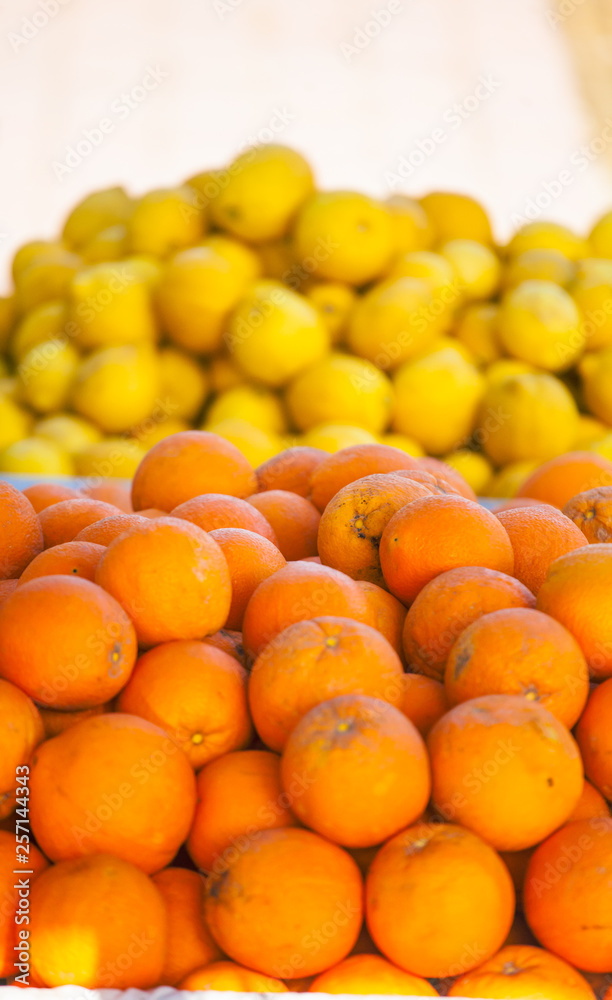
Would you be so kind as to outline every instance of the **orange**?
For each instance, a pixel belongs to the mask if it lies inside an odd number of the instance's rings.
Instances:
[[[32,888],[30,937],[32,968],[48,988],[72,984],[91,989],[107,988],[122,989],[133,987],[144,989],[156,986],[162,971],[167,940],[167,918],[161,895],[150,879],[134,865],[106,852],[89,857],[63,861],[45,870],[35,881]]]
[[[0,680],[0,818],[10,814],[14,807],[14,794],[17,787],[16,776],[23,773],[17,769],[27,764],[34,749],[44,738],[43,724],[39,711],[31,699],[18,687],[6,680]]]
[[[425,456],[418,460],[420,468],[432,474],[436,479],[446,483],[461,495],[468,499],[476,500],[476,495],[460,472],[442,460],[429,456]]]
[[[589,698],[586,708],[579,721],[576,731],[576,737],[582,754],[586,775],[607,800],[612,801],[612,728],[610,724],[612,717],[612,677],[595,688]]]
[[[530,945],[516,945],[502,948],[499,952],[476,969],[458,978],[452,985],[447,995],[457,997],[506,998],[544,997],[548,1000],[594,1000],[594,994],[587,981],[570,965],[551,953]]]
[[[100,715],[111,711],[111,703],[109,702],[101,705],[86,709],[71,711],[60,710],[40,707],[39,709],[44,728],[45,737],[48,739],[58,735],[66,729],[85,719]]]
[[[610,817],[610,809],[605,798],[589,781],[585,780],[581,797],[572,813],[566,822],[569,823],[584,819],[589,819],[599,816]],[[585,754],[581,745],[581,751],[584,762]],[[577,737],[580,745],[579,733]]]
[[[279,978],[294,978],[296,973],[306,976],[323,971],[347,956],[358,937],[363,914],[363,886],[359,869],[350,856],[339,847],[309,831],[295,828],[283,828],[263,831],[255,844],[247,846],[221,875],[211,877],[207,884],[206,917],[211,931],[220,948],[232,959],[256,971]]]
[[[229,991],[241,994],[246,993],[252,993],[262,995],[269,993],[277,993],[287,992],[287,988],[284,983],[279,980],[261,974],[231,961],[217,961],[193,971],[177,984],[177,989],[191,991]]]
[[[612,486],[606,486],[587,490],[578,494],[568,501],[563,509],[563,513],[573,521],[581,531],[589,543],[606,543],[612,541]]]
[[[234,445],[214,433],[204,431],[192,430],[177,433],[163,439],[147,452],[136,471],[132,485],[132,501],[134,510],[153,507],[169,512],[188,499],[208,493],[219,493],[242,497],[250,495],[257,487],[256,476],[248,461]]]
[[[356,994],[381,995],[437,996],[437,991],[426,980],[406,972],[396,966],[381,956],[373,954],[361,954],[351,956],[319,975],[310,986],[309,991],[315,993],[352,995]]]
[[[237,631],[226,629],[221,629],[204,640],[205,644],[213,646],[227,653],[238,661],[239,663],[244,664],[245,658],[244,649],[242,645],[242,633]]]
[[[321,612],[368,623],[371,619],[367,599],[355,581],[339,571],[314,563],[300,561],[289,564],[261,583],[252,596],[247,606],[243,621],[243,638],[245,649],[250,657],[256,657],[276,636],[291,624],[316,617]]]
[[[201,871],[208,875],[221,875],[246,847],[257,844],[260,832],[267,829],[294,826],[297,822],[290,808],[291,803],[305,791],[302,781],[287,792],[283,791],[280,774],[280,759],[276,754],[262,750],[244,750],[225,754],[210,762],[199,772],[197,780],[198,802],[187,845],[190,856]]]
[[[169,864],[186,838],[192,821],[196,801],[195,778],[188,759],[163,730],[139,717],[113,713],[86,719],[41,745],[33,756],[30,780],[30,815],[32,831],[42,851],[54,861],[107,852],[132,863],[147,872],[154,872]]]
[[[489,695],[467,701],[454,707],[436,723],[429,734],[427,742],[433,774],[433,802],[438,812],[477,833],[499,850],[516,851],[536,844],[567,820],[580,798],[583,782],[582,764],[578,747],[567,729],[545,708],[522,697],[507,695]]]
[[[292,808],[303,823],[328,839],[347,847],[367,847],[380,843],[417,819],[426,807],[431,789],[428,757],[422,738],[412,723],[396,708],[382,700],[355,694],[334,697],[314,707],[302,717],[290,734],[283,751],[281,773],[284,789],[288,794],[296,782],[303,785],[303,791],[295,797]]]
[[[256,469],[258,493],[268,490],[280,490],[292,492],[304,497],[308,497],[310,492],[310,483],[312,475],[317,467],[329,457],[328,453],[319,448],[296,446],[287,449],[269,459]]]
[[[43,533],[44,547],[47,548],[74,540],[81,530],[91,524],[108,517],[121,514],[119,509],[105,502],[91,499],[77,498],[61,501],[49,506],[40,512],[39,518]]]
[[[117,513],[116,515],[106,517],[87,526],[80,531],[74,541],[81,541],[92,542],[98,545],[107,546],[117,537],[132,527],[142,523],[144,519],[140,514]]]
[[[412,480],[430,487],[430,493],[446,494],[463,495],[462,491],[458,489],[451,483],[449,479],[443,477],[436,473],[421,468],[417,469],[401,470],[396,470],[395,474]],[[471,499],[471,497],[466,498]]]
[[[514,575],[536,595],[545,579],[551,564],[558,557],[585,545],[586,541],[584,535],[571,519],[554,507],[543,503],[537,505],[494,512],[508,533],[514,552]]]
[[[569,729],[577,722],[585,706],[589,691],[588,669],[582,651],[570,632],[554,619],[534,609],[512,608],[495,611],[480,617],[463,631],[450,650],[445,672],[445,687],[449,707],[483,695],[498,694],[518,695],[544,706]]]
[[[402,638],[404,623],[406,616],[406,609],[395,597],[381,587],[368,581],[358,581],[358,584],[366,596],[370,612],[370,618],[374,627],[385,637],[402,659],[403,651]]]
[[[403,469],[418,469],[420,465],[419,460],[396,448],[380,444],[362,444],[347,447],[329,456],[317,466],[311,477],[310,486],[310,498],[316,507],[322,512],[332,498],[338,491],[356,480],[372,474],[381,474]]]
[[[220,547],[225,557],[230,574],[232,595],[230,609],[226,621],[227,628],[234,630],[241,629],[246,606],[256,588],[265,580],[287,564],[284,556],[271,541],[254,532],[238,528],[221,528],[210,532],[210,536]]]
[[[20,900],[18,883],[20,876],[15,874],[15,870],[21,866],[17,859],[18,853],[14,830],[8,831],[0,830],[0,978],[5,978],[19,973],[14,964],[21,962],[14,946],[24,941],[23,934],[20,938],[19,931],[28,931],[28,926],[20,915],[20,924],[15,923]],[[19,849],[19,857],[26,858],[26,864],[22,867],[27,871],[33,871],[35,877],[49,865],[47,861],[35,845],[29,843],[27,855],[25,849]],[[27,876],[28,882],[32,885],[33,877]]]
[[[524,895],[525,913],[530,927],[543,946],[580,969],[592,972],[608,972],[612,967],[612,893],[610,889],[610,867],[612,855],[612,818],[597,817],[572,823],[563,827],[538,846],[531,859],[526,876]]]
[[[317,534],[321,517],[316,507],[307,499],[295,493],[283,490],[270,490],[249,496],[248,502],[266,518],[276,535],[278,548],[288,562],[317,555]]]
[[[151,880],[162,896],[167,915],[167,942],[164,965],[159,980],[160,985],[175,985],[184,977],[200,967],[221,957],[220,953],[211,936],[204,919],[204,880],[198,873],[179,867],[169,867],[154,875]]]
[[[456,567],[481,566],[512,575],[514,564],[512,547],[507,533],[495,515],[476,503],[459,496],[451,495],[440,496],[432,495],[416,499],[395,514],[384,529],[380,544],[380,561],[385,581],[391,592],[404,603],[411,603],[426,584],[441,573]]]
[[[180,640],[160,644],[140,657],[131,679],[119,695],[118,710],[143,718],[165,730],[177,746],[181,747],[193,767],[197,769],[212,759],[249,743],[252,731],[246,696],[246,672],[236,659],[220,649],[200,641]]]
[[[67,499],[77,498],[77,492],[73,489],[58,483],[50,482],[52,483],[36,483],[26,488],[22,491],[23,495],[27,497],[36,512],[38,513],[48,506]]]
[[[422,589],[411,606],[406,617],[403,634],[404,653],[411,670],[443,681],[447,657],[454,642],[464,629],[483,614],[509,607],[534,607],[536,598],[519,582],[506,574],[482,567],[467,566],[450,570],[437,576]]]
[[[398,656],[382,635],[367,625],[341,617],[325,616],[295,623],[284,630],[263,651],[254,662],[249,681],[248,698],[255,726],[263,742],[273,750],[281,750],[296,725],[304,715],[317,705],[341,694],[360,694],[381,699],[396,707],[400,707],[403,697],[403,669]]]
[[[327,505],[321,518],[318,543],[320,556],[323,563],[341,571],[357,580],[364,580],[384,586],[379,554],[379,545],[384,529],[394,515],[413,500],[431,495],[431,487],[390,473],[386,474],[373,474],[359,479],[340,489]]]
[[[43,548],[43,537],[39,519],[29,499],[8,483],[0,481],[0,580],[19,576],[28,564]]]
[[[79,541],[75,540],[58,545],[45,550],[38,555],[30,562],[21,575],[18,583],[22,584],[38,577],[52,575],[73,575],[80,578],[93,581],[97,565],[104,550],[104,546],[86,541]]]
[[[241,528],[261,535],[278,547],[278,543],[275,533],[266,517],[245,500],[223,494],[206,494],[201,496],[197,496],[177,506],[172,512],[171,516],[187,520],[195,524],[203,530],[210,531],[221,528]]]
[[[612,548],[606,544],[592,544],[559,557],[551,566],[546,579],[538,593],[537,608],[559,620],[573,635],[583,650],[592,678],[603,679],[612,676],[612,618],[609,613],[609,597],[612,585]]]
[[[125,609],[133,621],[140,644],[146,647],[174,639],[196,639],[215,632],[226,624],[231,601],[231,582],[226,560],[219,546],[208,534],[189,522],[173,517],[165,517],[146,521],[129,529],[110,543],[98,564],[95,581],[113,596]]]
[[[14,591],[18,585],[19,581],[18,579],[8,579],[4,580],[0,580],[0,608]]]
[[[2,650],[0,674],[17,685],[41,705],[68,710],[94,707],[114,697],[127,681],[133,668],[137,655],[136,637],[132,623],[115,599],[91,581],[76,576],[40,576],[20,585],[0,609],[0,646]]]
[[[419,823],[401,832],[383,846],[372,863],[366,881],[366,910],[368,927],[375,943],[389,960],[408,972],[429,978],[455,976],[472,968],[495,953],[502,944],[511,926],[514,913],[514,890],[508,871],[492,847],[473,833],[456,825]]]
[[[405,715],[414,725],[425,738],[433,725],[445,714],[449,707],[444,686],[438,681],[428,676],[412,673],[405,673],[403,677],[403,698],[400,708]]]
[[[543,464],[530,475],[517,492],[517,496],[534,498],[561,509],[576,495],[590,489],[612,485],[612,462],[594,452],[582,451],[573,451],[553,458]]]
[[[86,497],[103,501],[109,503],[125,513],[128,514],[133,512],[131,500],[131,496],[129,488],[111,480],[101,480],[97,485],[85,486],[81,488],[80,493]]]

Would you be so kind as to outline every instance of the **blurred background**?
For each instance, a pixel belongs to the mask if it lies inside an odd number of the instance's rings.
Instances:
[[[612,202],[612,105],[610,90],[612,47],[612,3],[604,0],[362,0],[128,0],[4,0],[0,13],[2,108],[0,125],[4,196],[0,211],[0,276],[6,291],[11,255],[23,240],[56,235],[69,208],[92,189],[121,182],[134,195],[156,186],[175,184],[197,171],[223,164],[247,144],[274,139],[295,146],[310,159],[322,187],[351,187],[384,197],[394,190],[419,195],[438,187],[477,195],[491,213],[497,239],[504,241],[520,223],[541,216],[574,225],[582,233]]]

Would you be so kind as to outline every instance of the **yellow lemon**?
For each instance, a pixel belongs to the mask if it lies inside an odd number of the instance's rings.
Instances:
[[[146,419],[139,424],[136,430],[132,435],[146,452],[160,441],[175,434],[191,429],[191,425],[181,418],[170,416],[162,412],[160,414]]]
[[[232,356],[242,370],[250,377],[272,387],[282,386],[301,371],[324,356],[330,345],[329,334],[316,308],[304,297],[271,280],[263,280],[253,284],[232,315],[229,323],[227,341]]]
[[[356,445],[377,443],[377,437],[364,428],[352,425],[330,423],[319,425],[306,432],[296,443],[302,446],[317,448],[332,453]]]
[[[511,358],[500,358],[490,364],[484,373],[488,385],[498,384],[515,375],[533,374],[538,371],[535,367],[524,362]]]
[[[582,388],[585,402],[588,409],[594,416],[608,425],[612,425],[612,348],[607,348],[599,352],[590,353],[583,358],[579,368],[582,381]]]
[[[29,433],[32,422],[31,415],[23,409],[8,395],[0,392],[0,448],[4,448],[25,437]]]
[[[375,434],[380,433],[387,427],[391,416],[394,399],[393,388],[389,379],[373,364],[365,360],[337,353],[333,353],[297,376],[287,389],[286,400],[293,423],[301,430],[307,430],[318,425],[328,423],[341,423],[360,425]]]
[[[612,345],[612,260],[596,258],[588,258],[579,262],[576,278],[569,290],[580,311],[589,351],[595,351]]]
[[[128,252],[129,244],[127,226],[123,224],[118,224],[102,230],[94,236],[81,248],[80,252],[84,262],[88,264],[93,264],[121,260]]]
[[[246,380],[246,375],[238,366],[234,360],[227,353],[220,353],[212,358],[209,366],[210,385],[213,392],[218,393],[222,393],[236,386],[245,384]]]
[[[48,476],[71,475],[75,472],[72,457],[56,443],[45,439],[33,436],[21,439],[7,446],[0,451],[0,471],[11,473],[44,475]]]
[[[294,150],[278,144],[265,144],[247,149],[232,162],[226,171],[218,171],[219,192],[210,204],[211,217],[217,226],[248,242],[261,243],[277,239],[285,234],[296,213],[314,187],[312,173],[306,160]]]
[[[496,498],[511,498],[515,497],[519,489],[527,479],[541,464],[537,459],[510,463],[504,466],[492,476],[487,486],[487,495]]]
[[[522,283],[506,293],[501,305],[498,320],[498,331],[500,340],[507,353],[518,359],[553,372],[567,369],[579,358],[585,348],[586,338],[578,308],[568,292],[551,282],[532,279]]]
[[[63,333],[68,317],[68,307],[64,301],[50,301],[36,307],[24,314],[14,332],[11,341],[11,351],[14,358],[18,361],[29,351],[34,347],[49,340],[57,339]]]
[[[514,234],[505,251],[509,257],[515,257],[527,250],[536,249],[550,249],[559,251],[572,261],[589,256],[589,246],[587,241],[577,235],[566,226],[548,221],[537,221],[526,224]]]
[[[356,292],[349,285],[338,282],[316,282],[310,286],[305,293],[308,298],[318,310],[329,332],[332,344],[336,344],[343,341],[351,314],[357,300]]]
[[[610,432],[603,437],[593,442],[588,446],[588,450],[600,455],[612,462],[612,432]]]
[[[374,280],[385,273],[396,248],[391,211],[381,203],[363,194],[341,191],[314,194],[306,203],[298,214],[294,231],[296,260],[319,280],[325,279],[356,285],[361,285]]]
[[[419,357],[423,357],[438,352],[450,347],[454,352],[458,352],[466,361],[473,365],[476,365],[476,359],[470,348],[453,336],[443,334],[435,339],[435,340],[419,353]]]
[[[40,240],[35,240],[26,243],[19,247],[13,258],[12,265],[12,275],[15,285],[22,272],[28,268],[30,264],[34,259],[42,254],[54,254],[63,255],[67,248],[60,241]]]
[[[67,245],[77,250],[87,244],[100,232],[118,224],[124,224],[130,215],[133,205],[132,200],[121,187],[116,187],[93,192],[75,205],[65,222],[62,236]]]
[[[69,292],[71,330],[75,331],[78,344],[87,350],[125,344],[151,343],[156,339],[157,330],[149,287],[139,272],[139,264],[134,265],[129,261],[103,263],[84,268],[74,277]]]
[[[108,437],[101,441],[91,444],[75,455],[74,459],[76,471],[78,475],[90,477],[132,479],[140,463],[145,456],[146,451],[138,441],[130,438]]]
[[[0,296],[0,350],[6,349],[16,319],[15,296]]]
[[[34,435],[52,441],[69,454],[73,455],[81,451],[88,446],[100,440],[102,436],[98,428],[90,422],[73,414],[65,413],[59,413],[39,420],[34,426],[33,431]]]
[[[154,352],[148,348],[128,346],[106,348],[93,353],[81,363],[78,369],[72,395],[72,407],[81,415],[91,420],[106,432],[111,433],[126,431],[146,418],[154,409],[159,393],[159,362]]]
[[[503,466],[520,461],[545,461],[570,449],[573,445],[578,425],[578,411],[573,398],[561,380],[545,373],[514,375],[488,385],[480,406],[476,439],[489,458],[497,465]]]
[[[481,366],[489,365],[501,356],[501,348],[497,334],[497,320],[499,309],[498,305],[494,303],[475,303],[467,306],[457,318],[453,333],[457,340],[470,351],[476,363]]]
[[[207,370],[193,357],[173,347],[166,347],[159,351],[160,375],[159,393],[168,413],[179,419],[191,420],[195,418],[203,407],[210,389],[210,380]]]
[[[460,351],[453,347],[447,347],[408,362],[398,369],[394,377],[396,401],[393,429],[417,440],[429,454],[442,455],[454,449],[470,435],[474,426],[477,408],[483,393],[484,381],[476,367],[465,360]]]
[[[412,277],[400,277],[389,279],[376,285],[357,300],[351,314],[346,339],[349,347],[355,354],[372,362],[383,370],[392,369],[417,354],[434,341],[446,324],[444,306],[439,310],[430,285],[423,279]]]
[[[469,301],[485,299],[492,297],[498,289],[501,273],[501,267],[498,257],[487,245],[468,239],[455,239],[447,242],[440,248],[441,255],[449,261],[457,275],[463,299]]]
[[[16,297],[19,309],[22,313],[48,301],[62,299],[81,264],[81,258],[60,246],[52,246],[48,249],[40,252],[31,258],[29,262],[18,274],[15,279]]]
[[[489,244],[493,242],[490,223],[486,211],[472,196],[450,192],[432,192],[419,200],[431,222],[439,242],[445,242],[455,238],[476,240],[481,243]]]
[[[281,401],[273,392],[257,386],[241,385],[227,390],[218,395],[209,408],[206,414],[206,424],[216,424],[229,419],[240,419],[255,426],[268,433],[281,434],[287,430],[287,422]]]
[[[507,289],[512,288],[526,280],[535,279],[550,281],[565,287],[570,283],[576,273],[576,263],[559,250],[552,248],[534,248],[523,251],[510,259],[505,268],[503,275],[503,286]]]
[[[401,450],[414,457],[424,457],[425,451],[421,445],[415,440],[404,435],[392,432],[381,436],[380,441],[381,443]]]
[[[193,244],[202,238],[204,230],[204,217],[195,192],[191,187],[183,186],[172,189],[160,189],[149,192],[135,202],[132,213],[127,223],[130,249],[133,254],[149,254],[155,257],[164,258],[175,252]]]
[[[73,346],[64,339],[56,339],[39,344],[26,353],[20,362],[17,370],[20,398],[35,410],[41,413],[53,412],[65,408],[80,362],[80,356]]]
[[[400,254],[429,249],[434,242],[435,234],[431,223],[423,207],[417,200],[402,194],[394,194],[386,200],[386,205],[391,213],[394,235],[395,252]]]
[[[196,203],[203,215],[205,222],[208,223],[210,214],[210,206],[212,202],[218,195],[221,189],[220,181],[223,171],[213,169],[200,172],[187,179],[184,183],[194,191],[196,195]]]
[[[592,444],[602,439],[610,433],[610,427],[602,422],[587,414],[580,414],[578,425],[577,435],[573,445],[573,450],[583,450],[587,448]]]
[[[262,275],[262,264],[260,254],[239,241],[224,234],[214,233],[202,241],[200,245],[209,248],[222,257],[226,259],[236,273],[242,274],[245,283],[254,281]]]
[[[612,259],[612,210],[602,216],[594,226],[589,236],[589,242],[592,254],[598,257]],[[582,256],[586,257],[590,255],[586,253]]]
[[[284,449],[284,441],[277,435],[267,432],[243,419],[237,418],[229,418],[215,423],[205,422],[202,427],[203,430],[212,431],[235,445],[242,453],[253,467],[257,467]]]
[[[452,263],[440,254],[429,251],[417,251],[398,257],[389,272],[389,279],[404,277],[417,278],[426,282],[430,286],[432,298],[428,311],[436,319],[439,329],[446,329],[450,324],[454,313],[463,300],[463,290],[459,276]]]
[[[486,495],[486,489],[493,473],[493,468],[491,464],[483,454],[467,449],[459,449],[444,456],[444,461],[459,472],[472,488],[477,495]]]

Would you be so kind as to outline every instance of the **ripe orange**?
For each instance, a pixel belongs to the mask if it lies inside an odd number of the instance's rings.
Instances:
[[[167,942],[164,965],[158,983],[173,986],[187,975],[202,966],[219,959],[221,955],[207,928],[204,916],[204,879],[197,873],[181,867],[169,867],[152,876],[152,881],[162,896],[167,915]]]
[[[310,498],[321,513],[335,494],[346,485],[370,475],[386,473],[401,469],[420,469],[420,461],[401,450],[387,445],[377,444],[363,444],[348,447],[328,456],[325,461],[321,462],[313,472],[310,483]]]
[[[325,994],[337,994],[352,995],[357,994],[382,995],[438,996],[437,991],[424,979],[405,972],[381,956],[374,954],[351,955],[343,961],[322,973],[314,980],[309,988],[309,992]]]
[[[45,549],[54,546],[76,539],[77,534],[85,527],[102,519],[122,513],[119,509],[105,502],[86,498],[77,498],[62,501],[49,506],[42,510],[38,516],[42,529]]]
[[[288,562],[317,555],[317,534],[321,517],[318,510],[309,500],[293,492],[278,490],[269,490],[249,496],[248,502],[266,518],[276,535],[278,548]]]
[[[0,680],[0,819],[13,812],[18,768],[28,763],[33,750],[44,738],[43,724],[38,709],[30,698],[18,687],[6,680]],[[13,837],[13,849],[16,842]],[[0,905],[0,917],[3,912]]]
[[[17,859],[17,847],[14,829],[10,831],[0,830],[0,978],[6,978],[15,974],[15,963],[19,963],[18,950],[14,946],[24,941],[23,937],[19,938],[19,931],[28,930],[28,925],[20,915],[20,924],[15,923],[20,900],[19,889],[19,875],[15,875],[15,870],[19,865]],[[23,866],[26,870],[32,871],[35,877],[48,866],[48,862],[34,844],[28,845],[27,864]],[[20,850],[19,857],[26,857],[25,852]],[[28,881],[32,884],[33,878],[29,877]]]
[[[430,495],[413,501],[393,516],[384,530],[380,544],[380,560],[385,581],[391,592],[404,603],[411,603],[427,583],[439,574],[456,567],[482,566],[511,575],[515,564],[511,543],[507,533],[495,515],[476,503],[459,496],[451,495],[440,496]]]
[[[208,534],[189,522],[172,516],[144,522],[134,526],[112,541],[101,558],[96,573],[96,582],[113,596],[125,609],[133,621],[140,644],[146,647],[174,639],[196,639],[215,632],[226,624],[231,601],[231,582],[226,560],[219,546]]]
[[[287,987],[282,981],[266,976],[233,962],[225,960],[215,962],[195,970],[177,984],[177,989],[189,991],[229,991],[239,993],[252,993],[262,995],[269,993],[280,993],[287,992]]]
[[[81,495],[93,499],[101,500],[115,506],[123,512],[128,514],[133,512],[130,490],[125,486],[112,480],[103,480],[94,485],[86,485],[80,489]]]
[[[612,967],[612,893],[610,889],[610,860],[612,856],[612,818],[597,817],[565,825],[539,845],[531,858],[526,877],[524,895],[525,912],[530,927],[543,946],[580,969],[592,972],[608,972]]]
[[[290,808],[292,803],[303,791],[303,785],[298,783],[292,793],[283,791],[280,774],[280,759],[276,754],[262,750],[246,750],[225,754],[210,762],[199,772],[197,780],[198,802],[187,845],[190,856],[201,871],[208,875],[221,875],[246,847],[257,844],[260,832],[267,829],[294,826],[297,822]]]
[[[97,565],[104,550],[104,546],[84,541],[75,540],[51,547],[38,554],[28,565],[19,578],[19,584],[23,584],[34,578],[51,575],[72,575],[76,577],[93,581]]]
[[[328,453],[318,448],[299,446],[289,448],[271,458],[258,467],[256,471],[259,492],[270,490],[279,490],[288,491],[308,498],[310,491],[310,483],[312,475],[317,467],[329,457]]]
[[[594,688],[576,729],[576,737],[582,754],[586,775],[606,798],[612,801],[612,729],[611,725],[612,713],[612,677],[603,683]]]
[[[574,497],[578,494],[591,489],[612,485],[612,462],[594,452],[576,451],[566,453],[551,459],[539,467],[530,475],[517,492],[517,497],[530,497],[561,509]]]
[[[75,541],[81,541],[92,542],[98,545],[107,546],[118,536],[133,527],[145,522],[140,514],[119,513],[113,516],[106,517],[87,526],[81,530],[75,538]]]
[[[504,864],[490,845],[470,831],[456,825],[419,823],[401,832],[383,846],[372,863],[366,881],[366,907],[368,927],[376,944],[387,958],[406,971],[423,977],[442,977],[455,976],[467,971],[495,953],[502,944],[511,926],[514,913],[514,891],[510,876]]]
[[[510,695],[489,695],[470,700],[454,707],[436,723],[429,734],[427,742],[433,774],[433,802],[438,812],[477,833],[499,850],[516,851],[536,844],[567,820],[580,798],[583,782],[582,764],[578,747],[567,729],[545,708],[524,698]]]
[[[274,750],[281,750],[295,726],[309,710],[339,694],[360,694],[381,699],[399,708],[403,698],[403,669],[398,656],[382,635],[369,626],[341,617],[325,616],[295,623],[284,630],[263,651],[254,662],[249,681],[249,702],[256,729],[264,743]]]
[[[0,674],[18,686],[41,705],[68,710],[94,707],[114,697],[127,681],[133,668],[137,655],[136,636],[131,621],[114,598],[89,580],[63,575],[38,577],[20,585],[0,609],[0,644],[2,651]]]
[[[518,508],[495,513],[508,534],[514,551],[514,575],[536,595],[546,577],[551,564],[558,557],[585,545],[586,539],[580,530],[566,515],[550,505],[542,503],[535,506]]]
[[[569,823],[584,819],[589,819],[599,816],[610,817],[610,809],[606,800],[602,794],[587,780],[585,780],[581,797],[572,813],[566,822]],[[581,751],[584,759],[584,752],[581,746]]]
[[[119,711],[138,716],[163,729],[183,752],[196,770],[215,757],[247,745],[253,735],[246,697],[246,671],[231,655],[204,642],[189,640],[179,640],[160,644],[140,657],[130,680],[120,693],[118,701]]]
[[[259,584],[279,570],[287,565],[286,560],[277,547],[267,539],[256,533],[239,528],[222,528],[210,532],[210,537],[214,539],[224,554],[230,574],[232,593],[230,609],[226,621],[227,628],[240,631],[248,602]]]
[[[67,499],[77,498],[77,494],[76,490],[58,483],[36,483],[29,487],[25,488],[22,492],[28,498],[37,514],[48,506]]]
[[[236,497],[220,494],[205,494],[186,501],[175,508],[170,515],[192,522],[206,532],[221,528],[239,528],[251,531],[261,535],[278,547],[278,541],[274,531],[266,518],[247,501]]]
[[[323,971],[347,956],[358,937],[363,915],[363,884],[357,865],[341,848],[309,831],[294,827],[263,831],[255,844],[247,846],[221,875],[211,877],[207,884],[206,918],[216,943],[231,959],[259,972],[279,978],[293,978],[297,972],[305,976]]]
[[[577,722],[585,706],[589,691],[588,669],[581,649],[571,634],[554,619],[534,609],[510,608],[493,612],[480,617],[463,631],[454,644],[448,657],[445,674],[445,687],[449,707],[483,695],[498,694],[518,695],[545,707],[569,729]]]
[[[406,608],[392,595],[381,587],[368,581],[362,580],[358,584],[366,596],[370,614],[369,617],[373,625],[387,640],[403,660],[403,650],[402,637],[404,624],[406,616]]]
[[[208,493],[219,493],[242,497],[250,495],[257,487],[256,476],[248,461],[234,445],[217,435],[206,431],[190,430],[174,434],[160,441],[149,450],[136,470],[132,485],[132,503],[135,511],[145,508],[155,507],[168,512],[191,498]]]
[[[612,541],[612,485],[588,490],[578,494],[568,501],[563,509],[563,513],[573,521],[581,531],[589,543],[606,543]]]
[[[132,863],[148,872],[154,872],[169,864],[186,838],[192,821],[196,802],[195,776],[186,756],[164,731],[144,720],[133,716],[112,713],[83,720],[40,746],[33,757],[30,778],[30,815],[32,831],[42,851],[54,861],[107,852]]]
[[[43,549],[43,536],[39,519],[29,499],[8,483],[0,481],[0,580],[18,577],[28,564]]]
[[[336,697],[317,705],[304,715],[290,734],[283,750],[281,776],[285,792],[289,794],[292,787],[303,787],[292,804],[293,810],[303,823],[328,839],[348,847],[365,847],[379,844],[421,816],[429,799],[431,783],[427,753],[422,738],[412,723],[396,708],[382,700],[355,694]]]
[[[448,710],[449,706],[443,684],[432,678],[424,675],[406,672],[403,676],[403,699],[400,707],[405,716],[413,723],[424,738],[432,727]]]
[[[456,997],[503,998],[522,1000],[526,997],[544,997],[548,1000],[594,1000],[594,994],[586,979],[570,965],[555,955],[540,948],[527,945],[516,945],[502,948],[498,953],[471,972],[461,976],[453,983],[447,995]]]

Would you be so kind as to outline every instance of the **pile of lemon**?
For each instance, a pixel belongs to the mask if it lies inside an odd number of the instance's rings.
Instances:
[[[524,225],[504,248],[495,245],[486,212],[472,197],[434,192],[419,200],[396,195],[383,202],[356,192],[317,192],[310,167],[300,154],[280,145],[265,145],[245,150],[227,169],[206,171],[178,186],[131,198],[120,187],[94,193],[73,208],[58,239],[25,243],[13,259],[14,293],[0,303],[0,471],[130,477],[146,450],[168,434],[194,426],[212,430],[234,442],[255,466],[294,443],[332,450],[356,443],[383,441],[417,455],[438,455],[460,470],[479,493],[510,495],[537,464],[566,451],[586,447],[612,458],[612,212],[601,219],[586,239],[557,224],[537,221]]]

